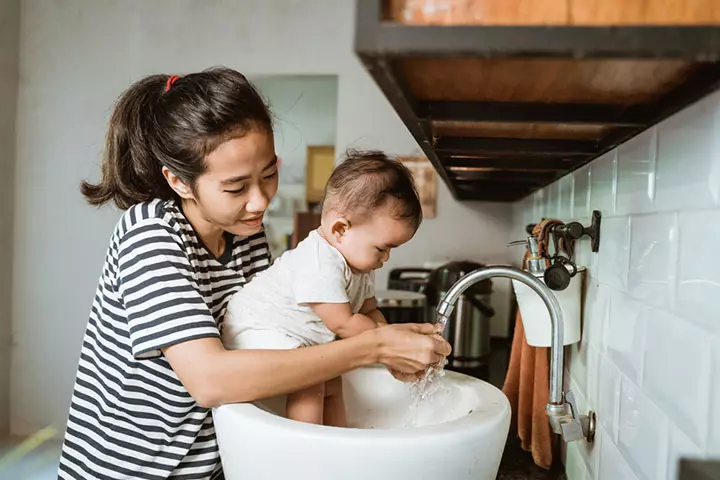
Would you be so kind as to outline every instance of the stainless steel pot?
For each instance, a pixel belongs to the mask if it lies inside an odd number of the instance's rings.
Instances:
[[[453,348],[450,363],[453,367],[464,368],[475,368],[485,365],[491,352],[490,335],[490,319],[494,312],[489,305],[490,295],[462,295],[457,302],[453,317],[449,322],[445,334],[446,338]],[[441,292],[443,297],[445,292]]]

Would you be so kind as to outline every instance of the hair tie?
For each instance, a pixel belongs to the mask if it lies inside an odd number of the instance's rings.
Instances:
[[[166,92],[168,92],[174,83],[179,79],[180,79],[180,76],[174,75],[173,75],[169,77],[166,83],[165,93]]]

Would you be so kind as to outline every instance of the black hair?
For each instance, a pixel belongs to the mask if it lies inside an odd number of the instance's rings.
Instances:
[[[265,101],[244,75],[232,69],[219,67],[183,76],[153,75],[144,78],[131,85],[118,99],[109,122],[102,164],[102,179],[97,185],[82,181],[81,191],[90,204],[99,206],[112,201],[121,209],[157,198],[169,200],[177,197],[162,174],[163,166],[192,188],[206,167],[205,158],[225,141],[242,136],[254,130],[272,131],[272,119]]]

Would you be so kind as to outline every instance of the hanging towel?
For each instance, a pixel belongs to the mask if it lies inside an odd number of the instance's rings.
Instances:
[[[528,346],[525,338],[521,315],[518,308],[509,364],[504,385],[502,390],[509,399],[512,409],[511,431],[515,428],[523,450],[531,452],[535,464],[549,470],[553,463],[553,452],[556,441],[551,433],[545,409],[549,399],[549,348]],[[541,254],[547,256],[547,247],[551,226],[562,223],[555,219],[547,219],[536,225],[532,233],[538,240]],[[524,270],[528,253],[521,263]]]

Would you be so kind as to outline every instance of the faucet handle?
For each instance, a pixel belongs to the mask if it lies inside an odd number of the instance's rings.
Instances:
[[[572,418],[570,422],[564,422],[560,424],[562,436],[566,442],[585,439],[589,442],[593,442],[595,433],[596,423],[595,413],[589,410],[588,415],[580,415],[576,400],[572,391],[568,391],[564,394],[566,403],[569,405]]]
[[[564,394],[566,401],[570,408],[572,417],[575,422],[579,424],[580,422],[580,416],[578,410],[577,403],[573,392],[569,390]]]

